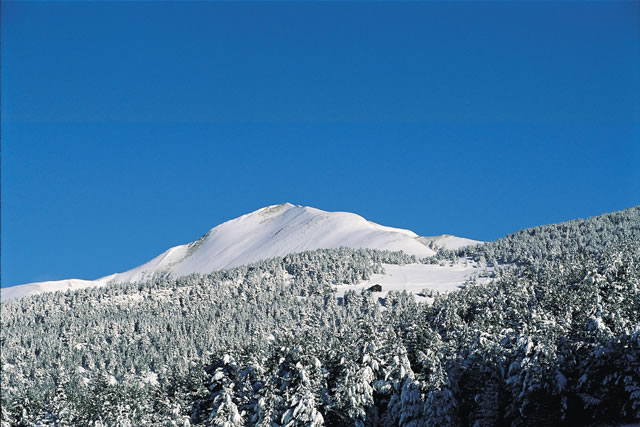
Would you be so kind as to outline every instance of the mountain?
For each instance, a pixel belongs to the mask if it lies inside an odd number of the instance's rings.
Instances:
[[[353,213],[343,212],[329,212],[314,208],[284,203],[263,208],[216,226],[195,242],[173,247],[144,264],[125,272],[113,274],[93,281],[74,279],[34,283],[2,289],[2,300],[12,299],[43,292],[99,286],[112,282],[135,282],[149,279],[155,274],[169,274],[176,277],[197,273],[204,274],[251,263],[264,259],[315,249],[325,249],[342,247],[378,249],[403,252],[420,257],[433,256],[437,248],[456,249],[461,246],[477,244],[481,242],[448,235],[433,237],[420,237],[412,231],[379,225]]]
[[[481,242],[479,242],[471,239],[459,237],[447,234],[445,234],[438,236],[429,236],[419,237],[418,240],[426,245],[430,248],[436,250],[440,248],[445,249],[452,250],[456,250],[466,246],[476,245]]]
[[[530,228],[481,245],[470,246],[418,260],[401,252],[346,248],[313,250],[201,275],[133,283],[117,283],[66,293],[52,292],[2,303],[0,314],[1,426],[28,425],[107,425],[191,425],[311,425],[315,426],[392,425],[636,425],[640,420],[640,207],[586,219]],[[206,236],[194,251],[202,251],[217,231]],[[268,208],[263,215],[290,224]],[[280,215],[303,208],[284,206]]]

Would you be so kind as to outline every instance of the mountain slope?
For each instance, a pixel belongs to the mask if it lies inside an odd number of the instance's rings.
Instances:
[[[297,254],[201,276],[136,283],[119,283],[67,293],[50,293],[3,303],[0,312],[1,424],[5,425],[88,425],[97,419],[108,425],[192,425],[255,424],[268,411],[271,420],[311,426],[309,414],[313,411],[319,425],[361,425],[365,416],[381,425],[636,425],[640,420],[638,405],[640,346],[640,211],[639,207],[596,217],[528,229],[488,243],[416,262],[409,255],[366,249],[324,249]],[[484,258],[496,266],[492,272],[470,258]],[[469,279],[462,289],[442,294]],[[477,280],[466,275],[477,267]],[[483,273],[496,273],[485,282]]]
[[[438,236],[429,236],[419,237],[418,240],[423,243],[430,248],[436,250],[440,248],[450,250],[456,250],[466,246],[471,246],[479,244],[481,242],[466,238],[445,234]]]
[[[175,277],[195,273],[207,273],[217,270],[247,264],[262,259],[315,249],[344,247],[399,250],[421,257],[432,256],[434,252],[416,239],[417,235],[411,231],[381,226],[352,213],[340,212],[326,212],[315,208],[286,204],[266,207],[226,222],[212,229],[199,240],[190,244],[175,247],[137,268],[119,275],[118,279],[125,281],[135,281],[159,271],[170,271]]]
[[[480,242],[445,235],[448,240],[440,238],[421,238],[412,231],[384,226],[371,222],[356,214],[344,212],[328,212],[318,209],[285,203],[266,207],[216,226],[195,242],[171,248],[143,265],[122,273],[117,273],[92,281],[74,279],[50,282],[42,282],[2,289],[2,301],[42,292],[103,285],[112,281],[121,282],[133,282],[149,279],[155,274],[170,274],[175,277],[196,273],[204,274],[269,258],[308,250],[341,247],[378,249],[400,251],[420,257],[432,256],[435,252],[429,245],[446,247],[450,244],[458,245],[462,240],[468,244],[476,244]]]

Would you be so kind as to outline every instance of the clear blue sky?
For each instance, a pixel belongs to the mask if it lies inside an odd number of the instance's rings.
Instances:
[[[449,233],[487,241],[526,227],[599,214],[640,204],[640,2],[634,2],[150,2],[24,2],[2,1],[1,196],[2,286],[74,277],[91,279],[137,266],[173,245],[194,241],[214,225],[266,205],[287,201],[328,210],[352,211],[381,224],[412,229],[422,235]]]

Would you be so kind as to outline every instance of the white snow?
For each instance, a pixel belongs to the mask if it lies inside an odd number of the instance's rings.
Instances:
[[[158,385],[158,374],[154,372],[150,371],[148,371],[145,375],[141,377],[141,381],[144,383],[154,385]]]
[[[175,277],[196,273],[206,274],[217,270],[239,266],[276,256],[316,249],[341,247],[398,250],[420,257],[432,256],[435,252],[430,246],[444,246],[451,248],[456,245],[479,242],[447,235],[436,238],[422,238],[411,231],[381,225],[371,222],[356,214],[345,212],[327,212],[319,209],[286,203],[266,207],[216,226],[195,242],[171,248],[144,264],[126,272],[113,274],[93,281],[76,279],[34,283],[1,289],[2,301],[44,292],[106,285],[111,282],[133,282],[147,280],[157,273],[168,273]]]
[[[54,281],[39,282],[0,289],[1,300],[3,301],[41,293],[55,291],[74,290],[94,286],[98,286],[108,283],[106,279],[113,276],[106,276],[108,277],[92,281],[90,280],[73,279]]]
[[[385,274],[376,274],[370,279],[357,285],[336,285],[337,296],[341,297],[349,290],[357,290],[366,289],[377,284],[381,285],[383,291],[374,294],[384,298],[390,291],[406,291],[415,295],[417,301],[430,301],[420,293],[425,289],[443,293],[459,290],[467,280],[474,278],[480,283],[489,280],[485,278],[478,278],[479,274],[489,269],[469,261],[460,261],[452,264],[448,262],[443,265],[435,264],[419,264],[395,265],[383,264]]]
[[[483,243],[483,242],[451,235],[445,234],[438,236],[425,236],[418,239],[430,248],[435,249],[441,248],[451,250],[456,250],[465,246],[470,246],[479,244]]]

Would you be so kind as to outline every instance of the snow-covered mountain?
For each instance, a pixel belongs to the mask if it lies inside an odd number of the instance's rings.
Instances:
[[[195,242],[173,247],[144,264],[126,272],[113,274],[93,281],[74,279],[34,283],[2,289],[2,301],[42,292],[98,286],[113,282],[131,282],[145,280],[158,273],[168,273],[175,277],[196,273],[209,273],[217,270],[234,267],[277,256],[314,249],[343,247],[379,249],[401,251],[420,257],[432,256],[438,247],[451,249],[480,242],[448,235],[437,237],[420,237],[412,231],[379,225],[353,213],[341,212],[327,212],[319,209],[286,203],[266,207],[216,226]]]
[[[466,238],[458,237],[453,235],[446,234],[438,236],[427,236],[419,237],[418,240],[426,245],[430,248],[436,250],[440,248],[454,250],[461,248],[465,246],[475,245],[481,242]]]

